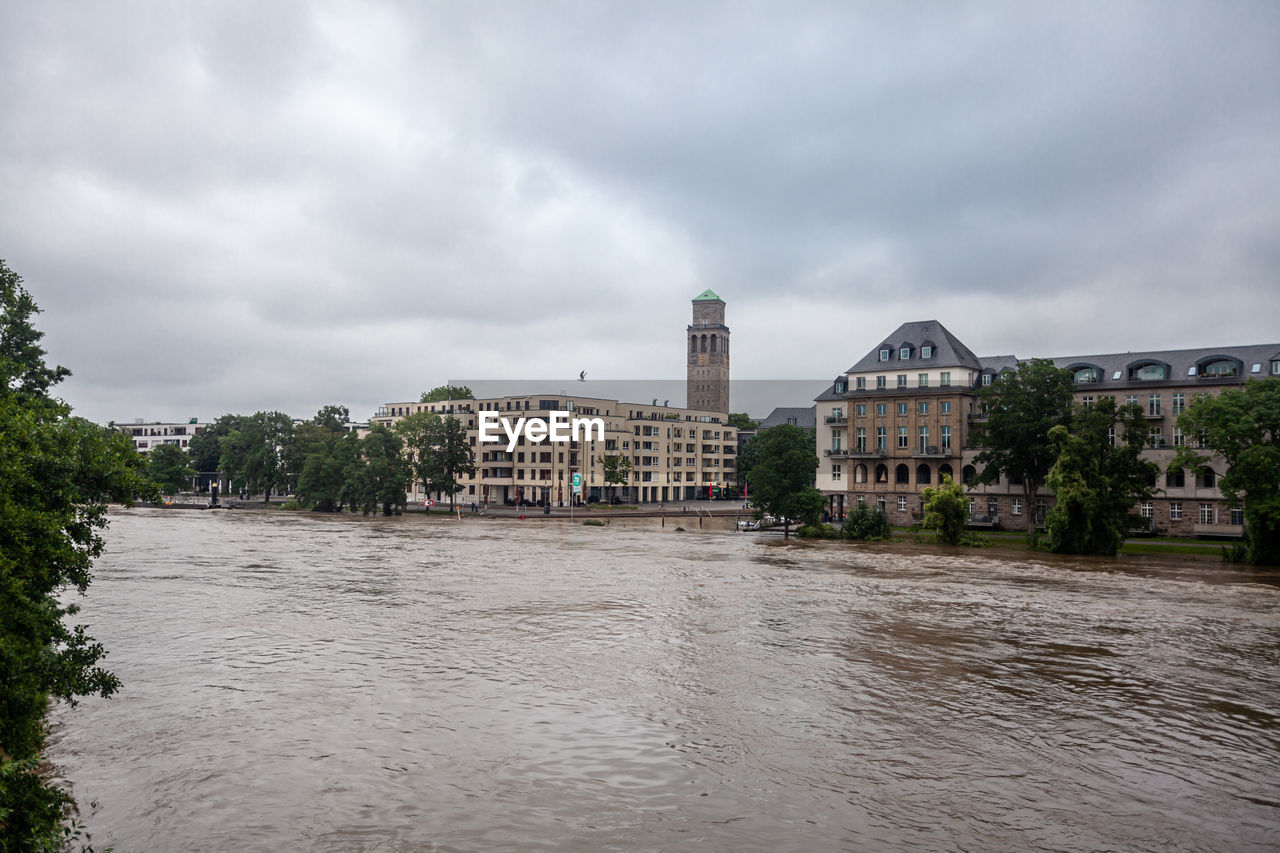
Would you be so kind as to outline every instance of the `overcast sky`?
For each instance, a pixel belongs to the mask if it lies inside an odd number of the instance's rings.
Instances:
[[[1280,341],[1280,3],[1231,0],[1073,3],[743,2],[68,3],[12,0],[0,8],[0,253],[40,303],[49,357],[74,371],[61,394],[91,420],[182,419],[271,408],[306,417],[328,402],[346,404],[357,418],[457,376],[546,378],[557,390],[584,369],[594,378],[682,377],[690,298],[710,287],[727,300],[735,378],[829,377],[849,367],[903,321],[937,318],[979,355],[1046,356]]]

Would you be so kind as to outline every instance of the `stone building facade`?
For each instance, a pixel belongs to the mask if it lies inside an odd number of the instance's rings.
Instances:
[[[967,485],[977,473],[971,428],[984,418],[978,392],[1018,365],[1015,356],[978,357],[936,320],[905,323],[842,375],[817,400],[818,487],[826,494],[831,515],[839,517],[860,503],[882,507],[893,524],[908,524],[922,516],[922,491],[946,474]],[[1146,413],[1149,430],[1147,456],[1165,471],[1178,447],[1194,439],[1179,430],[1176,417],[1200,395],[1217,393],[1253,378],[1280,382],[1280,343],[1211,348],[1057,357],[1051,361],[1074,374],[1076,402],[1088,405],[1102,396],[1114,396],[1118,403],[1138,403]],[[1172,472],[1159,478],[1157,498],[1136,508],[1153,531],[1169,535],[1240,535],[1243,520],[1240,508],[1227,505],[1216,483],[1225,470],[1219,461],[1199,471]],[[1024,506],[1022,485],[1002,479],[990,485],[967,486],[972,515],[980,523],[1021,530],[1041,521],[1053,498],[1046,488],[1037,507]]]

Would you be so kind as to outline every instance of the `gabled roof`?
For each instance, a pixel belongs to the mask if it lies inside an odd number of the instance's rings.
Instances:
[[[788,423],[788,419],[794,419],[796,426],[807,429],[816,429],[816,406],[809,407],[782,407],[776,408],[758,425],[757,430],[764,430],[777,425]]]
[[[711,289],[706,289],[691,301],[719,301],[723,302],[723,299],[716,294]]]
[[[1238,359],[1242,365],[1241,379],[1264,377],[1268,375],[1270,361],[1275,357],[1276,343],[1269,344],[1149,351],[1057,357],[1051,359],[1056,366],[1065,368],[1080,364],[1090,364],[1102,369],[1097,385],[1128,385],[1128,367],[1144,362],[1164,363],[1171,368],[1165,382],[1196,382],[1199,370],[1192,374],[1191,369],[1217,356]],[[1255,374],[1252,369],[1255,364],[1260,366]]]
[[[948,367],[961,366],[980,370],[979,358],[935,319],[904,323],[847,371],[849,373],[912,367]],[[929,359],[920,358],[920,344],[928,342],[936,348],[933,354]],[[886,343],[891,351],[888,362],[879,360],[879,351]],[[900,349],[908,343],[911,347],[911,357],[904,361],[900,357]]]

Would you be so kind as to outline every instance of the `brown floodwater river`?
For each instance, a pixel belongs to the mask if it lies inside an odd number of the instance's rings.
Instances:
[[[778,537],[632,520],[597,528],[560,522],[328,517],[307,514],[133,510],[116,512],[82,615],[124,684],[118,696],[55,710],[51,761],[72,786],[95,847],[127,851],[852,850],[863,851],[1271,851],[1280,848],[1280,587],[1276,575],[1243,573],[1212,563],[1072,559],[914,546],[784,542]]]

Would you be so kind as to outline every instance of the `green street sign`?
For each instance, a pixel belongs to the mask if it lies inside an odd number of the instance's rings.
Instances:
[[[582,475],[579,473],[573,473],[571,480],[573,493],[578,494],[582,492]]]

